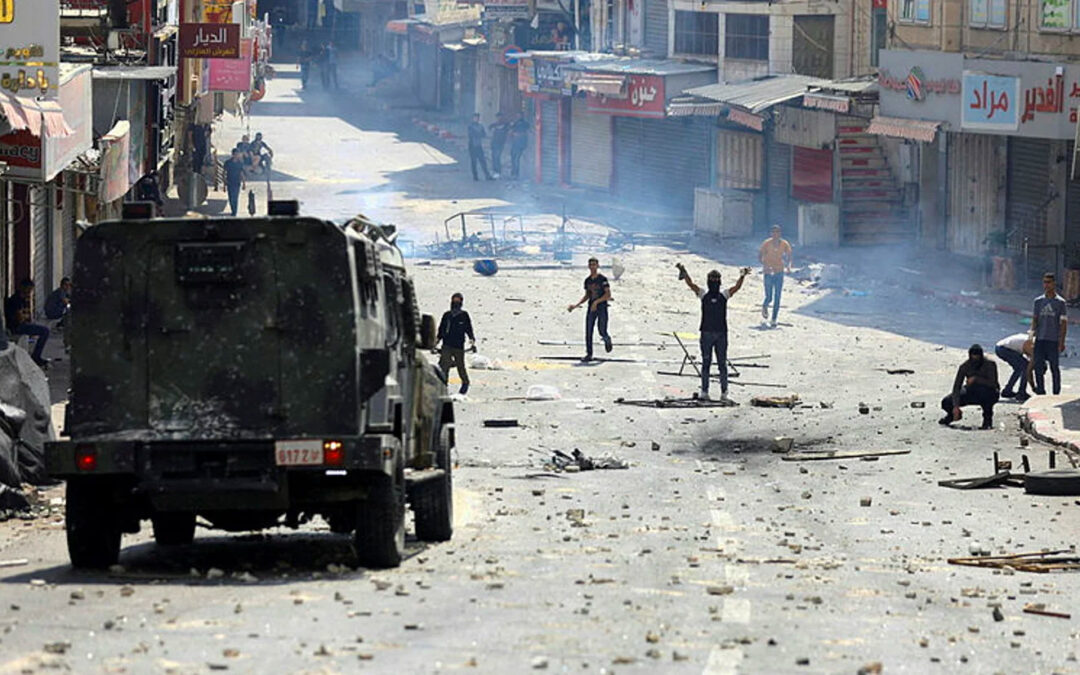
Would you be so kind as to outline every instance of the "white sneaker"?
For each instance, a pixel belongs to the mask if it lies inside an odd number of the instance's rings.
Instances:
[[[774,320],[769,323],[770,327],[775,328],[777,325],[777,321]]]
[[[720,401],[727,404],[731,404],[735,402],[730,398],[726,392],[725,392],[721,394]]]
[[[698,394],[698,400],[707,401],[711,400],[709,392],[706,390],[701,390]]]
[[[763,320],[768,318],[768,305],[764,304],[761,311],[762,316]]]

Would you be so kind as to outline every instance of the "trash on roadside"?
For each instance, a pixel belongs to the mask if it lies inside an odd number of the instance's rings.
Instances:
[[[921,409],[925,408],[925,402],[921,401],[914,401],[910,403],[910,407],[916,409]]]
[[[858,409],[859,413],[864,415],[869,414],[870,410],[869,406],[863,402],[859,402]]]
[[[679,398],[649,399],[627,399],[619,397],[613,403],[625,405],[654,408],[700,408],[733,407],[739,405],[735,401],[719,399]]]
[[[1030,603],[1025,605],[1022,611],[1025,613],[1038,615],[1057,618],[1070,619],[1072,614],[1067,613],[1050,611],[1045,608],[1045,604],[1041,603]]]
[[[479,370],[485,370],[490,368],[491,362],[491,358],[478,354],[473,356],[470,361],[470,367]]]
[[[551,385],[539,385],[531,385],[526,392],[526,400],[534,401],[555,400],[561,399],[561,394],[558,388]]]
[[[484,276],[494,276],[498,271],[498,263],[493,259],[482,259],[474,262],[473,268],[475,272]]]
[[[885,368],[877,370],[884,370],[887,374],[892,375],[906,375],[915,374],[915,370],[904,368]]]
[[[970,558],[949,558],[947,562],[955,565],[1001,569],[1006,568],[1027,572],[1042,573],[1054,571],[1080,570],[1080,560],[1075,551],[1068,549],[1050,551]]]
[[[751,399],[751,405],[757,407],[784,408],[793,408],[799,403],[800,399],[799,394],[792,394],[788,396],[775,396],[771,397],[765,396],[756,396]]]
[[[779,436],[774,439],[772,451],[775,453],[787,453],[792,450],[794,439],[790,437]]]
[[[1080,470],[1072,469],[1053,469],[1051,470],[1026,473],[1023,477],[1023,486],[1028,494],[1059,496],[1080,496]]]
[[[625,272],[625,267],[620,258],[613,258],[611,266],[612,279],[618,281]]]
[[[615,469],[629,469],[629,463],[613,455],[607,454],[595,458],[587,456],[578,449],[574,449],[572,456],[556,449],[551,458],[551,463],[556,469],[570,472],[579,471]]]
[[[981,477],[952,479],[938,481],[939,486],[962,490],[976,489],[992,487],[1024,487],[1024,476],[1013,474],[1008,471],[999,471],[993,475]]]
[[[483,426],[489,428],[498,428],[519,427],[520,425],[517,419],[485,419],[483,422]]]

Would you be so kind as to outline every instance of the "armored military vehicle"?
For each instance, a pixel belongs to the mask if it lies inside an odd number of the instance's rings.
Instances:
[[[70,558],[75,567],[103,567],[117,562],[122,533],[138,532],[141,520],[151,520],[158,545],[191,544],[197,516],[225,531],[250,531],[282,525],[297,527],[318,514],[338,533],[353,533],[358,560],[369,568],[398,566],[403,553],[406,504],[414,511],[416,536],[423,541],[449,540],[452,532],[451,465],[455,415],[441,375],[424,354],[435,342],[433,318],[419,315],[414,287],[391,232],[360,218],[344,226],[296,215],[295,203],[271,203],[273,216],[248,219],[165,219],[112,221],[88,229],[76,244],[71,345],[72,389],[65,427],[70,440],[48,444],[46,462],[51,476],[67,480],[66,528]]]

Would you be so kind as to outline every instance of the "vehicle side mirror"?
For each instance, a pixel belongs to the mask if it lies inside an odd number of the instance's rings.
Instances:
[[[361,351],[360,359],[361,363],[361,374],[360,391],[362,401],[366,401],[374,395],[385,386],[386,378],[389,374],[390,368],[390,352],[385,349],[366,349]]]
[[[437,341],[437,329],[434,317],[429,314],[423,314],[421,318],[420,343],[421,350],[433,350]]]

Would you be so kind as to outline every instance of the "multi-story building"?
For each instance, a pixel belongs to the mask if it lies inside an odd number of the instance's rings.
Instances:
[[[917,189],[921,239],[925,244],[975,256],[1011,251],[1032,276],[1053,268],[1080,266],[1080,181],[1073,180],[1077,110],[1080,106],[1080,0],[901,0],[888,3],[888,21],[894,35],[889,50],[882,54],[880,76],[882,128],[889,134],[908,138],[908,163]]]

